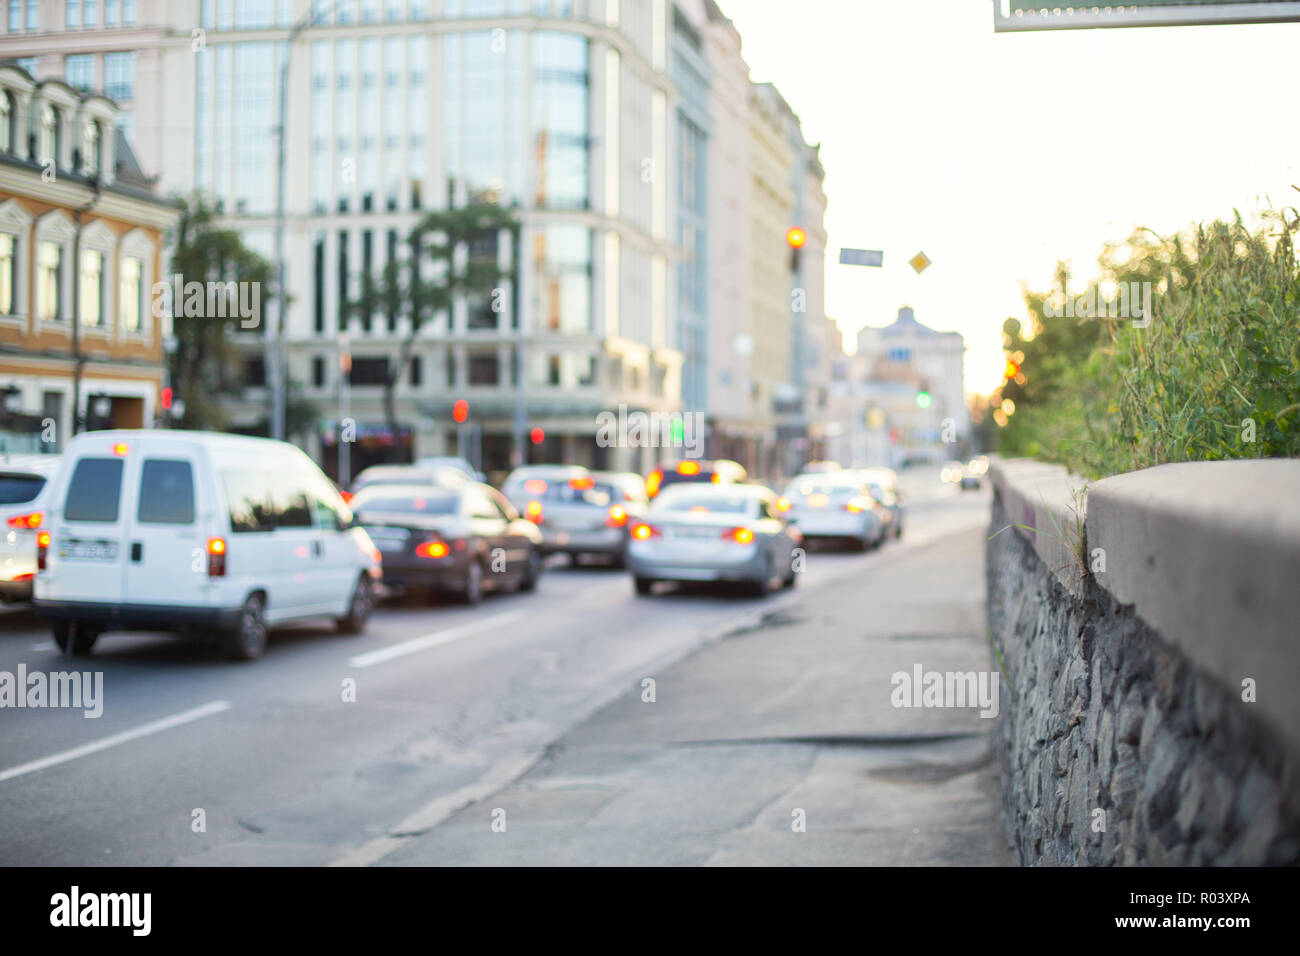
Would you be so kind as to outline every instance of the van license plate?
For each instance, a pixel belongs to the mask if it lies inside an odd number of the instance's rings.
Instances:
[[[106,540],[91,541],[83,540],[68,540],[61,543],[59,551],[60,558],[71,560],[106,561],[116,561],[118,557],[118,542]]]

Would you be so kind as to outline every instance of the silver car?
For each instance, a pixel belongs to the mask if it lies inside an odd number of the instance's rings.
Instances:
[[[777,506],[790,521],[797,524],[804,538],[846,539],[862,551],[876,547],[884,541],[892,518],[879,503],[864,477],[857,472],[841,471],[827,473],[803,475],[793,480],[786,488]]]
[[[627,525],[636,510],[623,500],[623,492],[608,480],[600,480],[583,466],[537,465],[521,467],[512,472],[503,485],[503,492],[513,505],[541,529],[544,553],[566,553],[575,563],[582,556],[600,556],[617,567],[623,565],[627,542]]]
[[[656,581],[744,583],[753,596],[764,596],[777,583],[792,588],[798,580],[792,552],[802,544],[802,535],[778,511],[776,495],[767,488],[755,485],[680,484],[664,489],[652,502],[643,520],[632,523],[627,561],[639,595],[649,595]]]
[[[59,455],[0,456],[0,599],[7,601],[26,601],[32,598],[34,576],[37,570],[37,537],[45,518],[44,501],[49,478],[53,477],[62,459]]]

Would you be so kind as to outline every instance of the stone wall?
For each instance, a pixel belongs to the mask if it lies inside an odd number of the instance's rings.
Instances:
[[[993,470],[995,493],[986,557],[989,637],[1002,677],[997,749],[1002,771],[1006,826],[1022,863],[1040,865],[1292,865],[1300,863],[1300,748],[1272,715],[1286,716],[1285,703],[1263,708],[1259,694],[1297,695],[1296,655],[1270,639],[1266,619],[1287,613],[1279,595],[1256,585],[1254,632],[1160,633],[1142,615],[1144,605],[1160,609],[1132,579],[1118,587],[1111,549],[1135,549],[1133,542],[1102,534],[1109,501],[1123,497],[1096,485],[1081,499],[1078,482],[1057,468],[997,461]],[[1186,605],[1223,600],[1208,583],[1192,577],[1181,581]],[[1222,646],[1259,647],[1268,649],[1263,657],[1244,652],[1207,659],[1202,650]],[[1164,555],[1171,575],[1182,573],[1176,556]],[[1161,542],[1147,537],[1142,546],[1158,555]],[[1204,660],[1228,661],[1216,672]],[[1251,693],[1241,686],[1245,678],[1255,682]],[[1128,587],[1127,602],[1115,598]]]

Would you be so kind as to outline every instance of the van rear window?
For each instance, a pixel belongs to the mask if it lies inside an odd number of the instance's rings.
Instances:
[[[192,524],[195,516],[193,474],[190,462],[184,460],[148,459],[143,462],[137,519],[141,523],[174,524]]]
[[[112,523],[118,520],[123,467],[124,463],[120,458],[97,458],[87,457],[79,460],[75,467],[64,504],[64,518],[69,521],[103,522]]]

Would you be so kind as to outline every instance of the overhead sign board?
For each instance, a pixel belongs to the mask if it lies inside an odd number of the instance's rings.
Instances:
[[[883,251],[847,248],[840,248],[839,264],[881,267],[883,259]]]
[[[993,0],[995,32],[1011,32],[1128,27],[1143,27],[1238,24],[1300,21],[1300,0],[1121,0],[1095,0],[1076,6],[1047,5],[1033,0]]]

